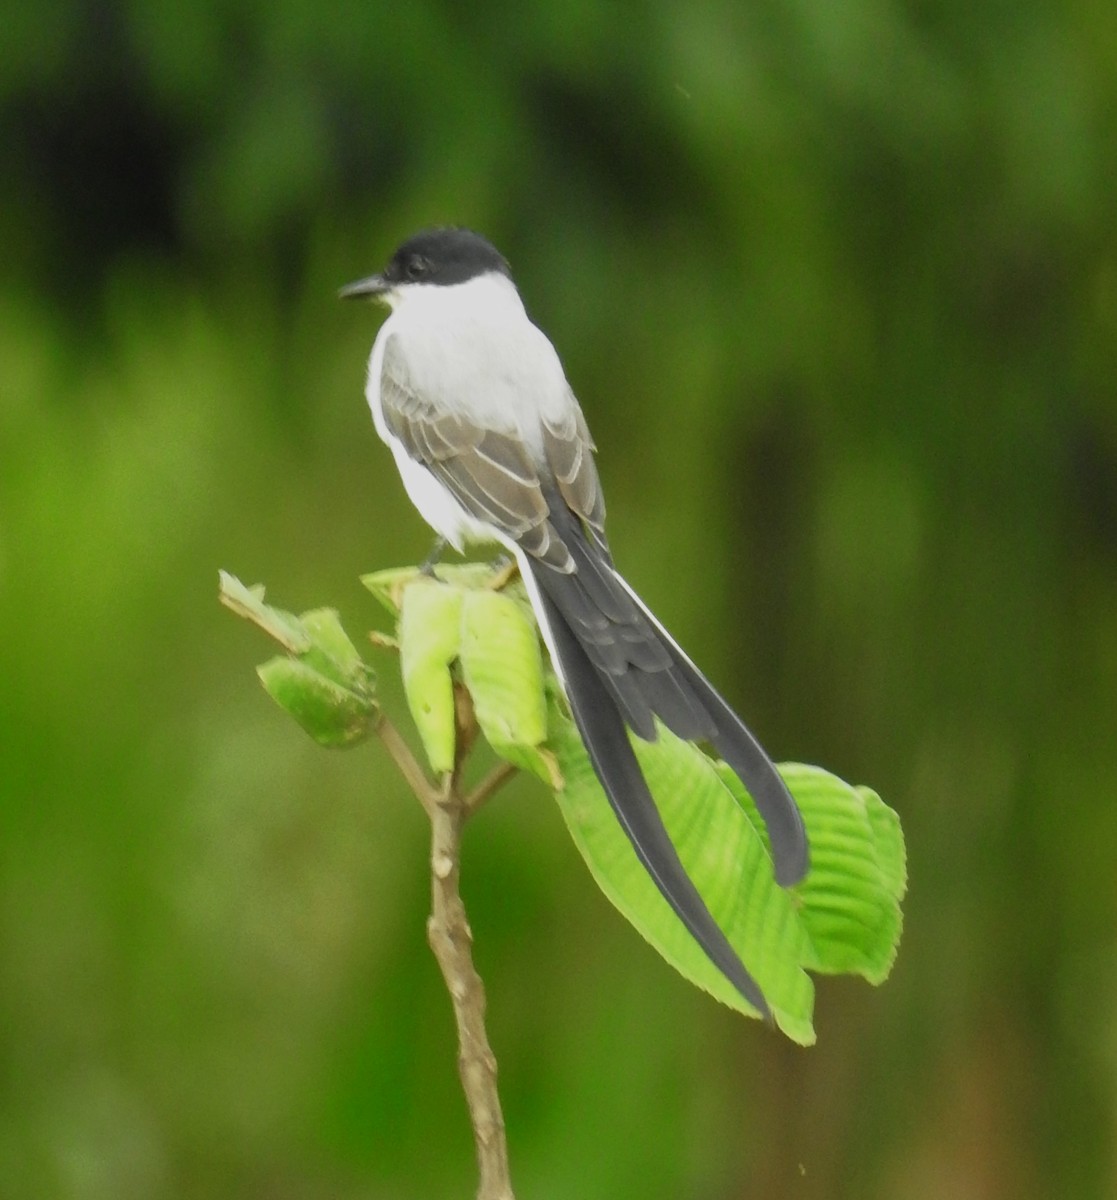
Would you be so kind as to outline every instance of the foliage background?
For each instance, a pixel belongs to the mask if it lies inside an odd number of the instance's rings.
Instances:
[[[377,619],[357,573],[417,560],[429,542],[371,428],[360,390],[375,315],[334,303],[335,287],[376,267],[407,232],[434,221],[478,226],[507,252],[532,313],[556,342],[595,430],[620,565],[781,758],[811,760],[876,789],[903,814],[912,863],[905,942],[888,986],[822,984],[816,1048],[804,1052],[721,1009],[674,977],[597,896],[544,793],[517,783],[469,829],[466,881],[502,1074],[518,1191],[527,1198],[1095,1197],[1117,1190],[1117,807],[1113,802],[1117,665],[1117,11],[1111,3],[800,0],[514,4],[44,0],[5,6],[0,78],[0,1044],[0,1192],[13,1198],[460,1197],[473,1189],[472,1151],[454,1069],[449,1008],[422,935],[427,902],[424,823],[375,747],[331,756],[299,737],[259,691],[251,669],[267,648],[214,602],[218,566],[264,582],[286,608],[336,603],[354,634]]]

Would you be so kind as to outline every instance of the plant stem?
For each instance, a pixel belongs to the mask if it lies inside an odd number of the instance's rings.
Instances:
[[[381,715],[376,726],[376,733],[414,794],[423,806],[429,817],[433,820],[438,801],[439,794],[430,782],[402,736],[388,717]]]
[[[433,785],[392,722],[382,715],[376,731],[402,775],[426,811],[431,823],[432,909],[427,928],[429,941],[450,994],[458,1032],[460,1075],[473,1129],[479,1168],[478,1200],[514,1200],[510,1182],[504,1122],[497,1087],[497,1064],[485,1031],[485,989],[472,961],[472,934],[460,893],[461,834],[466,819],[516,771],[510,764],[500,764],[466,796],[462,789],[462,767],[478,731],[467,689],[459,685],[455,689],[456,765],[438,787]]]
[[[512,764],[506,761],[497,764],[476,786],[463,800],[463,804],[466,817],[471,816],[508,780],[518,772],[518,768]]]
[[[485,995],[482,981],[474,966],[471,953],[472,935],[459,889],[461,833],[467,813],[457,770],[445,777],[444,785],[431,812],[432,913],[428,922],[428,937],[452,1000],[459,1038],[458,1066],[473,1128],[479,1167],[478,1200],[513,1200],[508,1164],[504,1122],[497,1087],[497,1066],[485,1029]]]

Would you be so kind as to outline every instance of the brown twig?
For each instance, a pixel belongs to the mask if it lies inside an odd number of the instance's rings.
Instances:
[[[420,801],[432,821],[438,804],[440,792],[430,782],[405,741],[388,717],[381,715],[376,727],[377,734],[414,794]]]
[[[401,735],[387,718],[382,718],[376,731],[431,821],[431,863],[432,909],[427,926],[428,938],[450,995],[457,1027],[459,1071],[473,1129],[479,1168],[478,1200],[514,1200],[510,1181],[504,1122],[497,1087],[497,1064],[485,1031],[485,991],[472,959],[472,934],[460,892],[460,858],[462,830],[466,819],[516,770],[509,763],[497,767],[466,796],[462,788],[462,766],[478,731],[468,693],[460,684],[455,688],[457,744],[456,767],[437,788],[430,782]]]
[[[500,787],[517,773],[518,768],[509,762],[503,761],[495,766],[473,789],[462,801],[466,817],[471,816],[491,798]]]
[[[459,772],[448,775],[431,818],[432,913],[428,922],[428,940],[440,966],[453,1006],[459,1039],[459,1071],[472,1123],[479,1167],[478,1200],[512,1200],[504,1122],[497,1087],[497,1065],[485,1031],[485,995],[482,981],[474,967],[471,950],[472,934],[459,890],[461,833],[467,814],[459,786]]]

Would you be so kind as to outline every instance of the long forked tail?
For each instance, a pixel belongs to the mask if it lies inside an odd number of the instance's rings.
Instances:
[[[637,855],[666,900],[723,975],[766,1017],[771,1015],[762,994],[709,911],[679,859],[628,740],[628,728],[647,741],[655,738],[657,719],[683,740],[708,740],[738,776],[756,804],[769,832],[775,877],[783,887],[799,881],[808,871],[809,851],[801,814],[781,777],[757,740],[614,568],[605,545],[589,537],[573,516],[556,504],[551,516],[572,556],[574,570],[562,573],[518,550],[519,565],[578,728],[602,786]]]
[[[774,872],[777,882],[786,887],[799,882],[809,870],[809,847],[801,814],[785,783],[766,752],[740,718],[663,627],[622,577],[614,571],[614,576],[658,635],[673,664],[697,697],[711,720],[714,730],[709,739],[721,757],[741,780],[764,820],[771,841]]]
[[[620,709],[587,652],[553,600],[541,586],[538,572],[550,570],[546,567],[531,569],[525,576],[577,726],[597,776],[620,823],[641,862],[667,902],[710,959],[743,996],[769,1021],[772,1014],[762,993],[708,909],[681,862],[647,786],[630,743]]]

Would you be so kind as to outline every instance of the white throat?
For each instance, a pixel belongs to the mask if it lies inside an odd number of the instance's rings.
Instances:
[[[495,271],[472,278],[462,283],[443,286],[431,284],[403,284],[385,294],[385,299],[394,312],[409,322],[414,318],[438,320],[453,312],[473,314],[476,319],[505,319],[524,315],[524,307],[516,287],[508,277]]]

